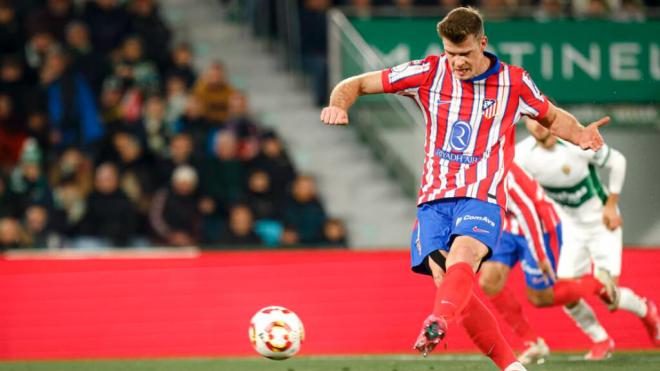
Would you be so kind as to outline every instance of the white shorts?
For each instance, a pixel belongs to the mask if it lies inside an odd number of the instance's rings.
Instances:
[[[619,276],[621,272],[622,250],[622,227],[610,232],[601,221],[585,225],[575,223],[567,218],[562,220],[562,237],[563,241],[559,258],[557,273],[559,278],[574,278],[592,273],[592,263],[595,269],[600,268],[606,268],[612,276]]]

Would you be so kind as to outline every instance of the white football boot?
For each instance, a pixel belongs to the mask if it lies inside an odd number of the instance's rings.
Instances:
[[[539,338],[534,342],[525,342],[526,348],[519,356],[518,359],[521,363],[526,365],[533,364],[541,364],[545,363],[546,359],[550,354],[550,350],[543,338]]]

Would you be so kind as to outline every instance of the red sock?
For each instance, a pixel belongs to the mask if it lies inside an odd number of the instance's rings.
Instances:
[[[576,302],[581,298],[594,294],[598,294],[601,289],[602,289],[603,285],[591,275],[586,275],[578,279],[562,279],[555,282],[553,289],[554,298],[553,305],[563,305]]]
[[[510,289],[506,287],[504,287],[501,292],[492,297],[489,298],[491,302],[505,321],[518,336],[524,341],[534,342],[539,336],[532,328],[528,320],[523,312],[521,304]]]
[[[482,302],[478,298],[474,293],[470,293],[470,299],[463,311],[462,323],[468,334],[476,346],[487,356],[502,370],[517,360],[511,348],[504,338],[501,332],[494,316]]]
[[[471,266],[467,263],[462,262],[455,264],[448,268],[441,284],[436,291],[433,314],[443,318],[449,322],[462,312],[471,295],[475,275]]]

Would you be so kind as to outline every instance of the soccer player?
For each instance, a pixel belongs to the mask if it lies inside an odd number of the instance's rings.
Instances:
[[[509,200],[505,217],[502,237],[499,244],[494,250],[492,258],[483,264],[478,282],[504,320],[525,343],[526,348],[518,358],[523,364],[542,363],[549,354],[549,349],[545,342],[532,328],[522,311],[521,305],[511,291],[505,285],[511,269],[520,261],[525,277],[528,298],[534,306],[543,307],[572,304],[589,295],[599,295],[608,305],[614,301],[616,285],[609,275],[599,277],[601,282],[588,273],[579,279],[556,279],[555,272],[556,263],[554,255],[560,251],[562,240],[560,219],[553,203],[545,194],[541,186],[527,173],[514,162],[507,177],[506,188],[509,194]]]
[[[559,139],[544,127],[533,120],[527,120],[526,124],[532,136],[518,143],[516,159],[545,189],[546,193],[560,205],[564,242],[559,260],[557,273],[559,278],[571,278],[589,274],[593,263],[597,274],[612,275],[616,283],[621,272],[622,242],[622,221],[617,204],[624,183],[626,163],[624,156],[617,150],[607,146],[597,151],[584,151]],[[565,311],[590,338],[594,344],[586,357],[590,359],[602,359],[610,356],[614,348],[614,342],[600,324],[588,304],[581,300],[576,303],[566,306]],[[617,291],[616,300],[608,307],[611,311],[622,309],[637,315],[642,321],[655,345],[660,347],[660,322],[654,301],[638,296],[630,288],[622,287]],[[606,167],[609,171],[609,194],[597,175],[596,167]]]
[[[460,7],[451,11],[437,26],[444,46],[444,53],[379,71],[370,72],[342,80],[332,91],[329,104],[320,114],[321,121],[330,125],[345,125],[349,123],[347,111],[358,97],[365,94],[396,93],[412,97],[419,105],[426,120],[425,158],[421,185],[418,198],[418,225],[413,233],[412,268],[415,272],[432,275],[437,287],[432,314],[427,317],[414,348],[426,355],[446,336],[448,324],[462,316],[461,322],[474,342],[502,370],[524,370],[503,337],[492,314],[473,292],[475,272],[497,244],[501,231],[501,213],[506,204],[506,194],[503,182],[514,156],[515,124],[523,114],[537,119],[560,137],[585,149],[598,150],[604,142],[597,129],[608,122],[609,118],[603,118],[584,128],[572,115],[548,102],[522,68],[503,63],[494,55],[485,51],[488,42],[480,13],[472,8]]]

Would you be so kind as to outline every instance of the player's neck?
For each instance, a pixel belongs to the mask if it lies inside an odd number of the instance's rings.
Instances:
[[[490,69],[490,68],[494,62],[494,61],[485,54],[482,54],[482,55],[479,61],[475,76],[479,76],[483,74]]]

